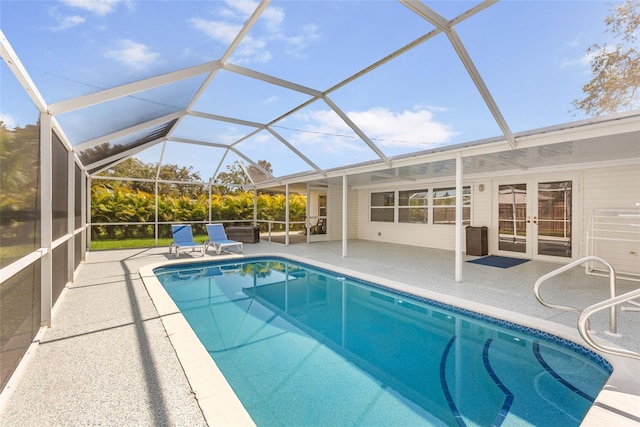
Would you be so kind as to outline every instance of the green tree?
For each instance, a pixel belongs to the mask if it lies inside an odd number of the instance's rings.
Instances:
[[[583,86],[584,98],[574,100],[572,103],[576,109],[582,110],[592,116],[634,109],[640,107],[640,59],[637,48],[637,37],[640,24],[640,0],[627,0],[625,3],[615,8],[610,16],[605,17],[606,28],[605,32],[611,34],[617,43],[613,45],[595,43],[587,49],[587,54],[590,59],[592,78],[587,84]]]
[[[98,175],[103,177],[136,178],[150,180],[155,180],[157,174],[160,179],[170,181],[179,181],[185,183],[159,183],[158,188],[158,193],[169,196],[176,197],[184,196],[197,198],[204,194],[206,189],[199,174],[193,171],[193,166],[183,167],[173,164],[165,164],[161,166],[158,174],[158,163],[146,163],[134,158],[128,158]],[[133,191],[142,191],[151,194],[155,194],[155,182],[151,181],[118,181]],[[101,180],[94,181],[99,185]]]
[[[218,174],[213,183],[222,185],[215,190],[221,194],[229,194],[237,191],[241,191],[240,186],[261,182],[265,181],[273,172],[271,163],[265,160],[259,160],[257,164],[259,168],[253,165],[247,165],[246,172],[239,160],[226,166],[226,171]],[[251,180],[247,174],[251,175]],[[263,170],[269,173],[263,172]]]
[[[30,124],[23,127],[17,126],[11,129],[7,128],[4,122],[0,121],[0,247],[4,248],[0,257],[0,268],[37,247],[38,218],[39,172],[40,132],[38,124]]]
[[[250,165],[247,167],[247,171],[251,178],[254,183],[258,183],[263,182],[267,180],[272,177],[272,173],[273,171],[271,163],[265,160],[259,160],[257,164],[259,167],[253,166],[255,165]]]

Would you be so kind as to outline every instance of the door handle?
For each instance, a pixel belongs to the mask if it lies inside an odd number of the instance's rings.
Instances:
[[[538,224],[537,218],[535,215],[533,218],[533,222],[534,224]]]

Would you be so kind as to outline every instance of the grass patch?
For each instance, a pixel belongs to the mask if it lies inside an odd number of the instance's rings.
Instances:
[[[156,243],[154,238],[136,238],[134,239],[95,240],[91,240],[91,250],[107,250],[114,249],[137,248],[144,248],[155,247]],[[158,247],[168,247],[174,239],[171,238],[158,238]],[[194,241],[198,243],[204,243],[207,239],[207,235],[194,235]]]

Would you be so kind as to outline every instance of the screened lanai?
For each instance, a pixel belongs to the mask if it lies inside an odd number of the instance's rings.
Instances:
[[[178,165],[198,175],[187,183],[216,188],[221,173],[238,164],[247,176],[242,189],[306,193],[329,186],[351,191],[447,180],[462,194],[463,180],[597,165],[600,161],[611,167],[637,168],[640,157],[640,114],[637,93],[613,110],[596,116],[576,106],[590,77],[590,46],[613,46],[618,42],[604,22],[623,2],[369,1],[311,2],[159,1],[0,1],[0,6],[0,129],[2,133],[2,175],[0,283],[3,289],[23,287],[18,302],[1,301],[3,318],[17,319],[1,339],[13,349],[3,364],[2,381],[6,381],[40,326],[51,323],[52,306],[84,258],[91,232],[91,184],[110,177],[114,167],[130,157],[154,166],[155,174],[128,178],[175,186],[183,182],[164,175],[166,165]],[[458,222],[454,247],[461,256],[463,222]],[[346,240],[356,229],[341,226],[338,238]],[[342,198],[339,218],[347,224],[347,201]],[[633,198],[638,192],[638,181],[623,190]]]
[[[497,2],[348,2],[341,4],[318,2],[266,2],[256,3],[192,2],[123,2],[94,3],[54,2],[36,12],[30,3],[5,1],[2,8],[6,66],[19,80],[2,83],[6,98],[32,84],[29,92],[38,109],[49,113],[61,142],[72,150],[83,171],[94,176],[132,155],[159,166],[170,163],[191,166],[207,184],[228,165],[239,160],[252,176],[248,184],[277,183],[285,176],[327,176],[328,172],[363,163],[375,163],[382,170],[391,168],[393,158],[489,141],[504,141],[508,149],[518,148],[517,134],[589,117],[572,105],[588,80],[586,50],[592,43],[610,41],[603,20],[612,11],[608,4],[592,1],[586,8],[576,4],[551,3],[540,9],[535,3]],[[34,122],[27,110],[14,112],[5,124]],[[149,17],[168,18],[174,30],[169,32]],[[258,161],[268,161],[273,169],[267,172]]]

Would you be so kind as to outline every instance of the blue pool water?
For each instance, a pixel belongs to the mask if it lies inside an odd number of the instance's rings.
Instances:
[[[257,425],[262,426],[387,426],[443,425],[456,426],[524,425],[565,426],[578,425],[612,371],[605,360],[581,346],[537,330],[530,329],[321,269],[282,258],[258,257],[227,263],[213,262],[158,268],[154,272],[196,333]]]

